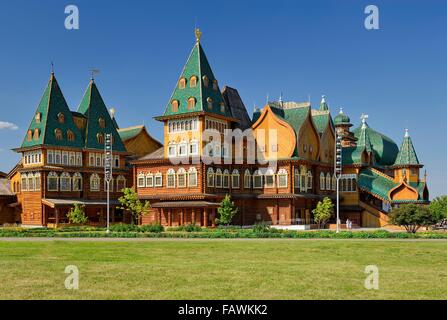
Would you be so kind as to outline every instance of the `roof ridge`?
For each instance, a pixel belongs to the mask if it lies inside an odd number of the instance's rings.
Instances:
[[[394,182],[393,178],[392,178],[384,173],[374,168],[370,168],[370,170],[379,175],[389,180]]]
[[[126,131],[135,129],[140,128],[141,128],[141,129],[145,127],[145,125],[137,125],[133,126],[124,128],[120,128],[116,130],[119,131]]]

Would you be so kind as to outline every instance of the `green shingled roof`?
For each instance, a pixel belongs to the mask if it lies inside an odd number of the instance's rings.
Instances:
[[[103,134],[104,136],[108,133],[112,134],[114,143],[113,148],[114,151],[125,152],[126,149],[119,135],[115,124],[110,115],[95,83],[93,80],[91,80],[77,111],[87,117],[87,122],[84,133],[85,141],[85,148],[90,149],[97,149],[104,150],[104,145],[99,143],[97,137],[98,134]],[[101,128],[100,123],[100,118],[104,120],[105,124],[104,128]]]
[[[213,89],[213,81],[216,80],[204,51],[199,41],[197,41],[192,50],[179,79],[186,78],[186,87],[181,89],[179,86],[179,81],[177,81],[173,94],[168,102],[163,116],[167,116],[192,113],[197,112],[206,112],[223,116],[232,117],[227,107],[220,91],[219,87]],[[196,106],[192,109],[188,109],[187,103],[189,98],[194,97],[196,100]],[[190,80],[192,76],[197,76],[197,86],[190,88]],[[176,99],[179,103],[178,111],[173,110],[170,103]],[[208,108],[208,98],[212,98],[212,109]],[[208,86],[205,85],[204,77],[208,77]],[[221,109],[221,104],[225,105],[223,113]]]
[[[128,128],[119,129],[118,132],[123,142],[124,141],[134,138],[144,129],[144,127],[142,124],[141,126],[137,126]]]
[[[312,111],[312,118],[315,125],[319,133],[321,134],[324,132],[328,125],[332,125],[333,124],[331,116],[329,111],[313,110]]]
[[[350,119],[345,113],[344,115],[342,108],[339,113],[334,119],[335,126],[336,125],[351,125],[350,123]]]
[[[84,144],[81,134],[74,123],[73,118],[62,92],[53,73],[52,72],[50,79],[31,122],[28,131],[31,130],[33,139],[29,140],[27,134],[25,137],[21,146],[23,148],[31,147],[39,145],[46,145],[77,148],[82,148]],[[74,133],[74,140],[70,142],[67,138],[67,132],[70,131]],[[62,139],[57,141],[55,133],[58,128],[62,133]],[[64,120],[63,123],[58,121],[60,115],[63,115]],[[39,134],[36,140],[34,134],[35,130],[38,130]],[[40,116],[40,120],[38,120],[38,115]]]
[[[404,139],[399,152],[396,159],[395,164],[397,166],[418,165],[420,164],[413,145],[411,138],[408,134],[408,130],[405,135]]]
[[[388,194],[394,188],[399,185],[390,178],[385,177],[385,176],[380,174],[373,170],[368,168],[369,169],[362,169],[358,177],[358,185],[360,189],[369,193],[383,200],[390,201]]]

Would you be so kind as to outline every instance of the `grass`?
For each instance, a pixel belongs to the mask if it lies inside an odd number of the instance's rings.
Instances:
[[[250,240],[202,240],[96,241],[0,241],[0,299],[447,299],[447,241],[361,240],[271,240],[254,239]],[[379,290],[365,290],[364,285],[366,265],[377,265],[380,271]],[[66,276],[64,272],[66,265],[76,265],[80,272],[79,290],[68,290],[63,286]]]

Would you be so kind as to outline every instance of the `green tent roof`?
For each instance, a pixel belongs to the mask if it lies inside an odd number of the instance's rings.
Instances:
[[[329,125],[333,125],[332,119],[329,111],[313,110],[312,111],[312,119],[319,133],[322,134],[327,127]]]
[[[411,138],[408,133],[408,130],[405,135],[404,139],[399,152],[396,159],[395,164],[397,166],[418,165],[420,165],[419,161],[414,148]]]
[[[31,122],[28,131],[32,131],[32,137],[29,141],[27,133],[20,147],[25,148],[41,145],[45,145],[76,148],[82,148],[84,144],[81,134],[75,124],[71,113],[61,90],[55,77],[53,72],[46,88]],[[74,141],[68,141],[67,134],[70,130],[74,135]],[[59,129],[62,133],[62,139],[58,140],[55,133]],[[35,136],[34,133],[37,129],[39,134]],[[58,120],[63,117],[63,122]]]
[[[180,76],[179,80],[183,78],[187,81],[185,88],[179,88],[179,81],[177,81],[176,86],[172,95],[166,106],[163,116],[167,116],[185,114],[197,112],[206,112],[222,116],[231,117],[230,111],[226,105],[218,86],[213,86],[213,81],[216,79],[200,42],[201,41],[197,40],[183,69]],[[188,98],[195,98],[196,102],[194,109],[188,109]],[[194,87],[190,87],[190,80],[192,76],[197,76],[197,85]],[[175,99],[180,103],[177,111],[173,110],[171,104]],[[212,99],[212,109],[208,108],[208,99]],[[204,78],[208,78],[208,85],[205,85]],[[221,111],[221,103],[226,107]]]
[[[373,170],[368,168],[369,169],[362,169],[358,177],[358,185],[360,189],[369,193],[383,200],[390,201],[388,194],[394,188],[398,185],[392,179],[385,176]]]
[[[114,143],[113,148],[114,151],[122,152],[126,152],[126,149],[119,135],[115,124],[110,115],[95,83],[93,80],[91,80],[77,111],[87,117],[87,122],[84,133],[85,141],[85,148],[90,149],[97,149],[104,150],[104,145],[99,143],[97,137],[98,134],[103,134],[104,136],[109,133],[112,134]],[[105,125],[102,129],[100,125],[100,119],[104,119]]]
[[[125,141],[133,138],[137,136],[144,128],[143,124],[139,126],[136,126],[128,128],[123,128],[118,130],[118,132],[123,142],[124,141]]]

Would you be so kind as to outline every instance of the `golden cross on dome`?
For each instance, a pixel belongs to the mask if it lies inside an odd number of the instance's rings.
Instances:
[[[200,42],[200,41],[202,34],[202,33],[199,28],[197,28],[195,29],[195,33],[196,41],[199,42]]]

